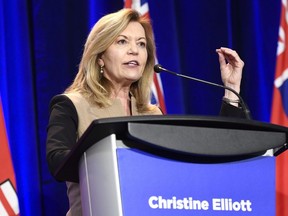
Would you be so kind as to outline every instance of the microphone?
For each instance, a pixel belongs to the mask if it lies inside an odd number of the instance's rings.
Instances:
[[[238,97],[239,101],[240,104],[244,112],[245,116],[247,119],[251,119],[250,114],[250,112],[247,106],[242,98],[238,92],[237,92],[233,89],[229,87],[215,83],[188,76],[177,73],[164,68],[159,64],[157,64],[154,66],[154,70],[156,73],[160,73],[162,71],[167,72],[174,75],[191,80],[197,81],[200,82],[211,85],[222,88],[226,89],[232,92]]]

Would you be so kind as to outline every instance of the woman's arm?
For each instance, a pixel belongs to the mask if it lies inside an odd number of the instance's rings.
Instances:
[[[46,152],[46,157],[48,164],[49,169],[52,175],[55,176],[55,173],[60,165],[62,164],[65,158],[75,144],[77,139],[78,118],[76,109],[71,100],[67,97],[63,95],[58,95],[53,98],[50,103],[50,114],[49,123],[47,129]]]

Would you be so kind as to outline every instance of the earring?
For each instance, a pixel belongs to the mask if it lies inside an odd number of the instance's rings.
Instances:
[[[104,68],[103,70],[104,66],[100,66],[100,73],[103,74],[104,72]]]

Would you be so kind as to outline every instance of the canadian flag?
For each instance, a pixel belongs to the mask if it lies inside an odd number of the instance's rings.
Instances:
[[[287,0],[282,0],[281,17],[279,29],[279,33],[277,53],[277,59],[275,75],[274,86],[273,98],[271,118],[271,123],[277,124],[288,127],[288,49],[288,17]],[[276,216],[287,216],[288,214],[288,151],[287,151],[277,156],[276,161]]]
[[[0,167],[0,216],[15,216],[20,215],[19,207],[18,203],[18,199],[16,191],[16,183],[15,178],[14,171],[11,158],[5,126],[1,100],[0,101],[0,156],[1,160]]]

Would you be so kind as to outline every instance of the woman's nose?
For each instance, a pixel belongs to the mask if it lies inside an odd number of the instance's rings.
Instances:
[[[137,44],[131,43],[128,51],[129,54],[138,54],[138,48]]]

